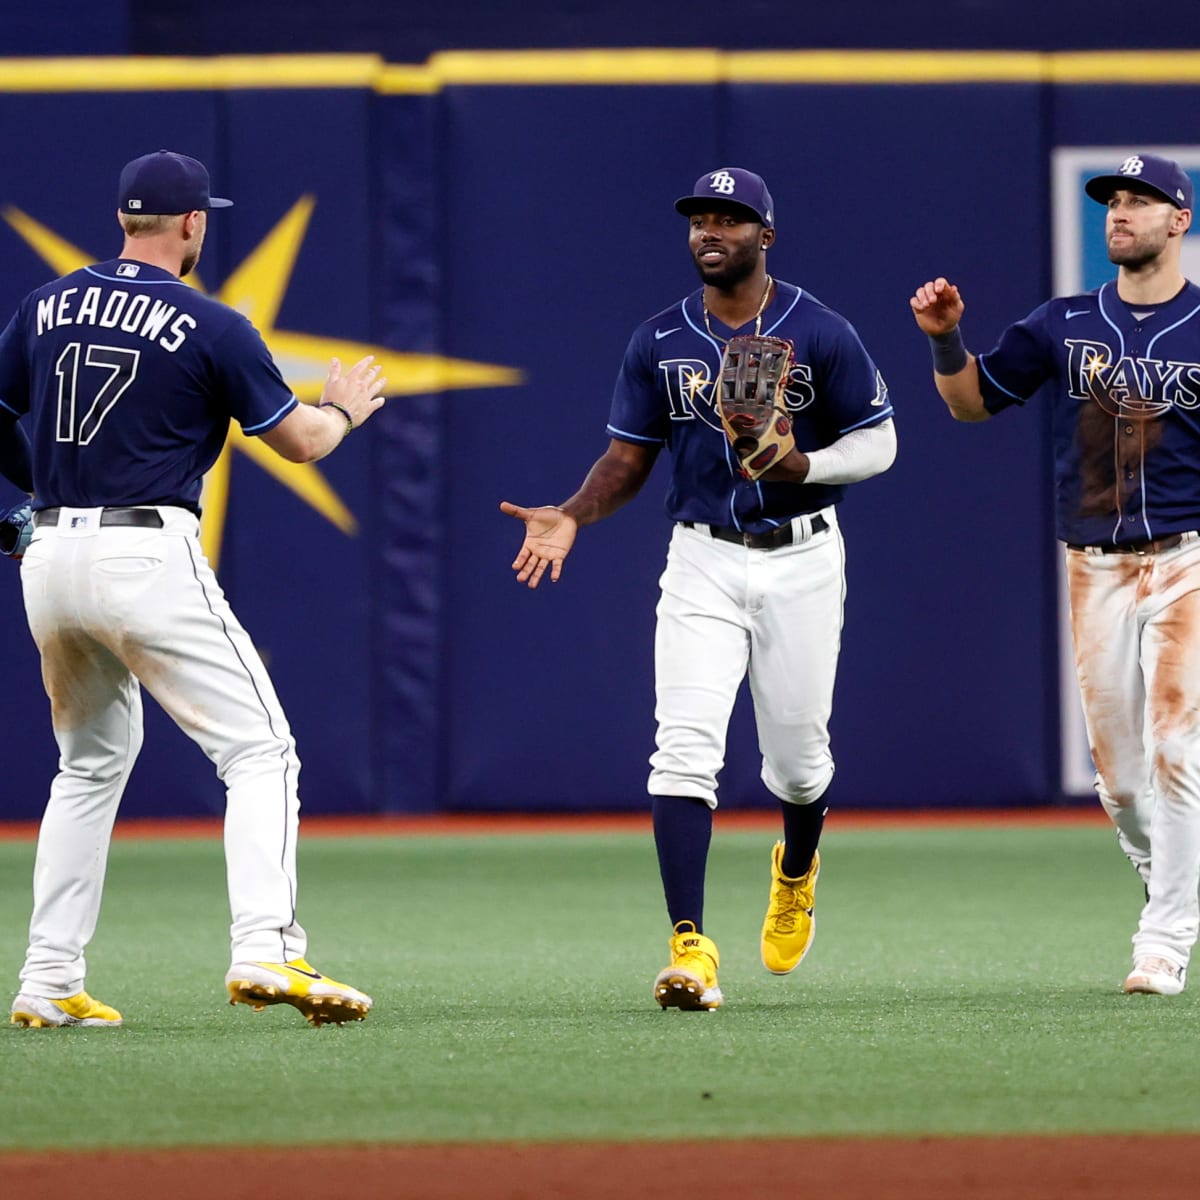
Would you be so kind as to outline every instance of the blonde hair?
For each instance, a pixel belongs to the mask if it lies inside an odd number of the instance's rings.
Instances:
[[[127,236],[133,238],[153,236],[166,233],[183,214],[129,214],[119,211],[118,218],[122,228]]]

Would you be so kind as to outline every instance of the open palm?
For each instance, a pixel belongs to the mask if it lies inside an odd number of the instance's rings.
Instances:
[[[572,548],[578,527],[574,518],[557,508],[549,506],[526,508],[505,501],[500,504],[501,511],[525,523],[525,539],[512,565],[517,574],[518,582],[526,583],[531,588],[536,588],[546,570],[550,569],[552,582],[558,582],[563,561]]]

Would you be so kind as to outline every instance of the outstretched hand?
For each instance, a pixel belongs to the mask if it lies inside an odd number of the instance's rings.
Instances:
[[[382,375],[382,365],[374,362],[374,356],[368,355],[357,362],[344,373],[339,358],[331,359],[319,404],[336,404],[349,413],[354,428],[359,427],[383,405],[385,399],[382,394],[388,381]]]
[[[500,504],[501,511],[525,523],[525,539],[512,565],[518,582],[525,583],[531,588],[537,587],[549,566],[551,582],[557,582],[561,573],[562,563],[572,548],[578,528],[576,520],[558,508],[549,506],[526,508],[505,501]]]
[[[957,287],[943,277],[939,277],[920,286],[909,302],[917,324],[929,337],[951,332],[960,323],[965,307]]]

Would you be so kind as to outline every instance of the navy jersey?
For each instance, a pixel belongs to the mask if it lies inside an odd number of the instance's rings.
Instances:
[[[978,358],[981,392],[989,413],[1026,401],[1043,387],[1052,409],[1057,536],[1065,542],[1083,545],[1126,544],[1200,528],[1200,287],[1190,283],[1172,300],[1163,304],[1130,306],[1118,298],[1115,280],[1094,292],[1051,300],[1005,331],[996,347]]]
[[[754,331],[754,321],[734,331],[710,314],[706,327],[701,288],[638,327],[632,336],[616,384],[608,427],[609,436],[633,443],[670,448],[674,470],[665,506],[670,518],[765,533],[799,514],[813,512],[841,500],[843,486],[745,480],[739,473],[714,402],[725,339]],[[775,294],[763,314],[761,333],[790,340],[794,347],[794,360],[785,395],[798,449],[805,452],[824,448],[852,430],[873,425],[890,417],[893,411],[883,379],[850,323],[796,286],[776,280]]]
[[[261,434],[274,426],[299,403],[282,378],[259,334],[242,314],[188,286],[166,270],[140,262],[120,259],[80,269],[29,294],[0,337],[0,405],[13,414],[29,414],[35,508],[64,505],[82,507],[166,504],[198,509],[202,477],[220,454],[233,418],[247,434]]]

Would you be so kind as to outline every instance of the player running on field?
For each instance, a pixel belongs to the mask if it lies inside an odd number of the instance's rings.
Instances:
[[[69,274],[28,295],[0,337],[0,408],[26,417],[31,433],[35,501],[34,534],[20,567],[28,621],[39,650],[60,758],[38,841],[29,945],[10,1021],[22,1026],[120,1025],[122,1014],[85,992],[85,950],[97,923],[112,823],[143,738],[140,682],[212,761],[226,788],[225,849],[231,915],[232,965],[225,980],[231,1003],[291,1003],[315,1023],[363,1019],[372,1005],[370,996],[322,975],[306,962],[306,935],[295,914],[298,762],[291,731],[261,659],[228,604],[197,540],[201,480],[225,444],[231,418],[290,462],[322,459],[382,405],[380,369],[365,358],[344,374],[334,360],[318,408],[300,404],[284,382],[259,334],[243,316],[182,282],[199,260],[210,210],[232,203],[210,196],[208,170],[193,158],[162,150],[129,162],[120,175],[118,219],[126,237],[119,257]]]
[[[966,351],[958,328],[965,308],[957,287],[942,277],[921,286],[910,302],[918,325],[932,340],[935,385],[956,420],[979,421],[1042,392],[1052,412],[1058,537],[1066,544],[1065,555],[1075,659],[1100,801],[1117,828],[1118,841],[1143,880],[1148,894],[1133,941],[1133,968],[1122,985],[1130,993],[1180,994],[1198,927],[1197,887],[1200,882],[1200,496],[1200,289],[1181,274],[1181,246],[1192,219],[1193,183],[1175,161],[1151,154],[1133,154],[1113,173],[1088,179],[1086,194],[1107,206],[1105,237],[1118,277],[1094,292],[1050,300],[1004,332],[995,348],[977,358]]]
[[[802,289],[768,275],[765,256],[776,237],[773,203],[762,178],[741,168],[706,173],[675,208],[688,219],[688,246],[703,286],[635,330],[617,380],[608,427],[610,443],[575,495],[557,507],[522,508],[505,501],[501,509],[526,523],[525,538],[514,564],[518,580],[536,588],[547,569],[556,581],[579,528],[608,516],[639,492],[664,446],[672,453],[672,477],[665,508],[674,525],[658,603],[655,653],[657,740],[649,782],[655,839],[669,918],[671,963],[655,979],[654,995],[661,1006],[704,1011],[721,1005],[717,946],[703,931],[706,864],[729,719],[738,688],[748,670],[766,787],[780,802],[784,837],[771,850],[769,906],[761,934],[762,963],[777,975],[794,970],[811,946],[825,796],[834,771],[828,729],[843,614],[844,549],[835,511],[845,485],[885,471],[896,456],[892,409],[880,374],[850,324]],[[757,481],[744,477],[716,409],[723,352],[731,337],[753,333],[791,340],[795,350],[785,398],[797,445]]]

